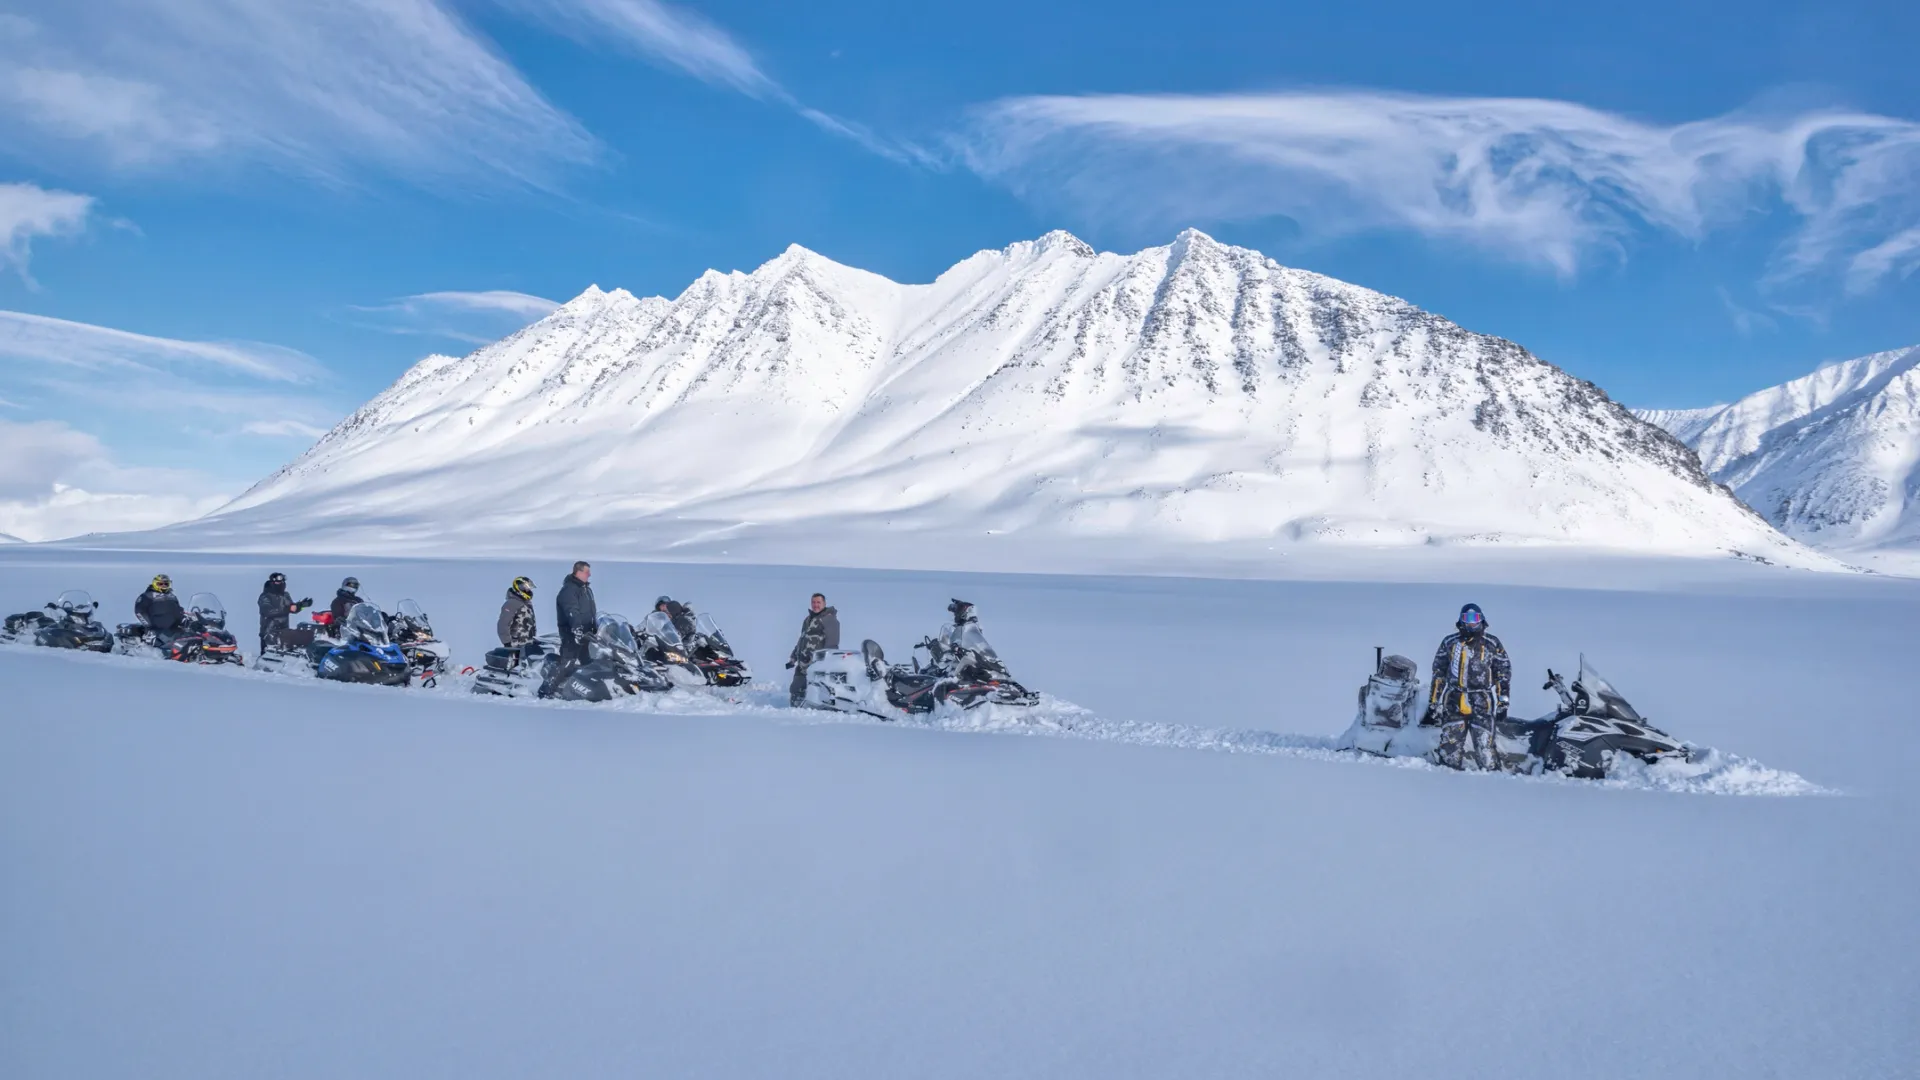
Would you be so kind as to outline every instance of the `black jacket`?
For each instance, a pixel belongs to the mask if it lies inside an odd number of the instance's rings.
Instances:
[[[556,596],[557,627],[563,642],[592,636],[597,630],[597,608],[590,584],[579,580],[574,574],[568,573]]]
[[[1477,716],[1497,716],[1506,713],[1510,701],[1511,665],[1507,652],[1497,637],[1484,632],[1473,638],[1456,632],[1443,640],[1433,662],[1429,705],[1435,714],[1442,717]]]
[[[362,602],[356,592],[341,588],[337,592],[330,606],[333,631],[335,635],[343,632],[347,614],[353,607]]]
[[[134,606],[136,617],[149,628],[163,632],[170,632],[178,628],[183,618],[183,608],[178,596],[171,592],[160,592],[150,589],[141,594]]]
[[[695,632],[695,623],[694,614],[691,608],[677,601],[668,601],[664,609],[678,632],[684,640],[690,640]]]
[[[517,647],[537,636],[536,618],[531,602],[509,590],[496,624],[496,632],[502,645],[508,647]]]
[[[290,600],[284,586],[265,585],[257,601],[260,618],[260,632],[263,639],[271,632],[289,629],[291,615],[303,609],[307,605]]]
[[[816,613],[810,611],[803,621],[799,637],[790,658],[799,667],[809,663],[814,652],[824,649],[837,650],[840,646],[840,629],[835,608],[829,606]]]

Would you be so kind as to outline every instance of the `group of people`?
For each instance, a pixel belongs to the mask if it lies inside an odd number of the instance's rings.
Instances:
[[[598,633],[598,610],[591,583],[591,563],[578,560],[562,582],[555,599],[556,626],[560,644],[559,659],[564,668],[587,662],[589,644]],[[825,594],[813,593],[800,632],[786,666],[794,671],[790,692],[791,703],[797,706],[804,700],[808,664],[816,651],[839,649],[840,631],[836,610],[827,605]],[[537,636],[538,630],[533,605],[534,582],[522,575],[511,582],[496,621],[496,633],[503,647],[518,648]],[[663,595],[657,598],[654,609],[667,615],[683,638],[694,633],[694,612],[685,604]]]

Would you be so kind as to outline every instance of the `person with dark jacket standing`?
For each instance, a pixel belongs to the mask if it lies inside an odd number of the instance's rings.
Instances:
[[[578,561],[562,584],[556,598],[557,626],[560,638],[560,659],[563,667],[577,666],[588,659],[587,645],[597,634],[597,608],[590,584],[591,568],[587,561]]]
[[[345,578],[330,605],[332,635],[337,637],[343,634],[347,615],[351,608],[363,601],[356,595],[360,584],[356,577],[349,576]]]
[[[164,573],[153,578],[148,589],[137,598],[134,607],[136,618],[150,629],[164,636],[172,636],[178,629],[184,617],[183,607],[172,589],[170,577]]]
[[[313,602],[311,597],[295,601],[288,599],[285,574],[273,571],[269,576],[257,601],[259,610],[261,651],[266,652],[270,646],[279,644],[281,633],[289,629],[291,616],[312,606]]]
[[[1496,739],[1497,723],[1506,717],[1510,701],[1512,664],[1500,640],[1487,632],[1487,621],[1477,603],[1463,606],[1454,633],[1443,640],[1433,663],[1429,705],[1430,719],[1441,726],[1441,740],[1436,755],[1440,763],[1455,769],[1475,768],[1494,771],[1502,766]]]
[[[536,617],[531,603],[534,587],[533,582],[529,578],[522,576],[514,579],[507,592],[496,626],[496,631],[503,647],[518,648],[537,636]]]
[[[803,621],[799,637],[786,665],[795,672],[790,688],[790,705],[798,707],[804,704],[807,671],[814,654],[821,650],[837,650],[840,646],[840,629],[835,608],[827,606],[824,594],[816,593],[810,598],[809,612]]]

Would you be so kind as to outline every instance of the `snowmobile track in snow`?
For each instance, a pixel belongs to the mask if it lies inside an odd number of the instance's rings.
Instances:
[[[787,723],[867,725],[965,733],[1052,737],[1215,752],[1270,755],[1428,771],[1447,771],[1417,758],[1390,758],[1336,749],[1336,737],[1107,719],[1077,705],[1043,694],[1039,705],[1030,707],[983,706],[967,711],[947,708],[889,721],[867,715],[787,706],[783,688],[761,686],[727,690],[675,690],[664,694],[633,696],[599,704],[473,694],[471,676],[443,675],[435,688],[361,686],[317,679],[298,672],[277,672],[225,665],[186,665],[156,658],[69,652],[15,642],[0,644],[6,652],[78,663],[128,664],[215,677],[269,680],[345,693],[420,694],[489,706],[684,716],[754,716]],[[1508,773],[1470,774],[1477,778],[1594,788],[1740,796],[1839,795],[1792,772],[1705,747],[1696,761],[1617,765],[1615,774],[1603,780],[1578,780],[1557,776],[1522,776]]]

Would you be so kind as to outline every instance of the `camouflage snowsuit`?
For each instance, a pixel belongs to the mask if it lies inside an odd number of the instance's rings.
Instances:
[[[1511,691],[1511,664],[1502,643],[1489,632],[1470,636],[1457,632],[1443,640],[1433,662],[1429,705],[1433,721],[1442,727],[1441,738],[1436,754],[1439,763],[1452,768],[1498,769],[1501,765],[1495,734],[1495,718],[1506,715]]]

